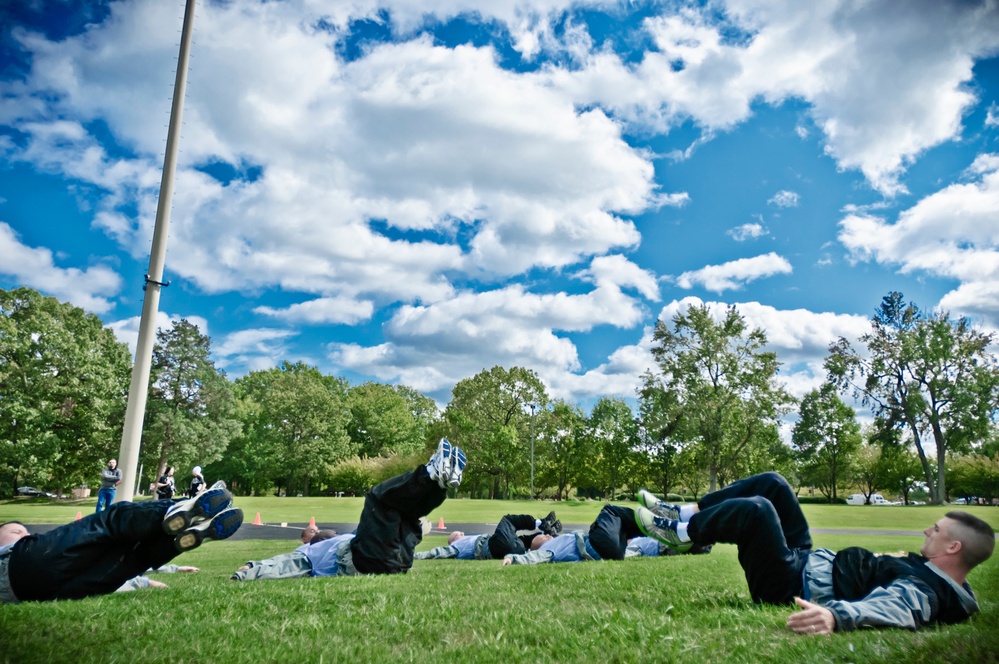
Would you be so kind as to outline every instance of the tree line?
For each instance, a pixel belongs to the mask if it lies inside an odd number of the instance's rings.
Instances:
[[[693,307],[655,325],[652,365],[641,377],[634,410],[625,399],[601,397],[587,415],[578,405],[552,398],[535,372],[525,367],[494,367],[457,382],[444,409],[413,388],[369,382],[356,385],[301,363],[288,363],[231,379],[211,360],[211,340],[185,319],[157,333],[142,437],[140,489],[170,465],[176,467],[179,486],[192,466],[201,465],[210,481],[223,477],[237,493],[305,495],[360,494],[375,483],[423,460],[442,435],[454,439],[470,453],[461,493],[480,498],[629,498],[641,486],[694,498],[747,474],[773,469],[833,501],[847,488],[905,496],[923,490],[934,503],[956,495],[999,498],[999,363],[990,349],[993,339],[963,318],[923,311],[894,291],[884,298],[857,346],[845,339],[832,340],[825,363],[826,381],[797,401],[779,381],[780,359],[767,348],[766,330],[751,328],[733,305],[718,320],[706,306]],[[12,494],[21,485],[44,486],[61,494],[76,486],[95,485],[103,462],[119,452],[131,367],[130,352],[95,315],[27,288],[0,291],[0,494]],[[871,423],[863,427],[845,397],[870,409]],[[780,437],[780,425],[789,414],[797,414],[788,445]]]

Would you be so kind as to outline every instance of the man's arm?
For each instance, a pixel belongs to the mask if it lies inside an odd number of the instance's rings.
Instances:
[[[915,629],[932,621],[934,617],[932,590],[923,582],[913,577],[900,577],[886,587],[878,587],[860,601],[835,600],[820,606],[795,598],[802,610],[788,617],[787,627],[798,633],[828,634],[834,631],[850,631],[862,627],[889,627]]]
[[[455,546],[445,545],[446,546],[437,547],[429,551],[418,552],[414,555],[414,559],[420,560],[433,559],[443,559],[456,558],[458,555],[458,550]]]
[[[553,552],[549,550],[537,550],[531,551],[524,554],[507,554],[503,559],[502,565],[523,564],[529,565],[532,564],[546,563],[551,562],[554,556]]]

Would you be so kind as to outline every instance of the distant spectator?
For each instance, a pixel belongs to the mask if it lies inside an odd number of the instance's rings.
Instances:
[[[153,483],[151,487],[156,493],[157,499],[173,499],[175,488],[174,474],[175,470],[173,466],[168,466],[157,482]]]
[[[122,475],[121,470],[117,468],[117,464],[116,459],[110,459],[101,474],[101,485],[99,490],[97,499],[96,512],[100,512],[108,508],[113,503],[116,493],[116,487],[122,483]]]
[[[207,487],[207,485],[203,475],[201,466],[195,466],[192,470],[192,479],[187,493],[188,497],[193,497],[197,495]]]

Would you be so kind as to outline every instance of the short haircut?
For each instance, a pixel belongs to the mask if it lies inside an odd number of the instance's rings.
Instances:
[[[988,559],[993,553],[995,546],[995,531],[987,522],[969,513],[962,511],[950,511],[944,516],[958,523],[951,525],[948,531],[948,536],[962,543],[960,557],[969,570]]]
[[[8,525],[16,524],[26,528],[25,524],[21,522],[16,520],[11,520],[13,521],[3,522],[5,523],[0,523],[0,528],[2,528]]]

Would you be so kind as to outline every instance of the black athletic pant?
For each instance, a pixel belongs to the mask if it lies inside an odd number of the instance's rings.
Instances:
[[[739,480],[720,490],[707,494],[698,503],[700,511],[691,518],[688,525],[688,534],[696,545],[708,545],[716,542],[733,543],[738,546],[738,553],[753,600],[757,603],[783,604],[791,602],[802,591],[802,572],[812,545],[808,524],[791,487],[781,475],[771,472]]]
[[[174,546],[174,536],[164,533],[162,523],[167,509],[174,504],[170,499],[137,503],[127,502],[116,503],[107,509],[42,534],[25,537],[14,544],[9,561],[9,573],[12,590],[21,601],[64,599],[74,599],[113,592],[125,582],[151,568],[157,568],[179,555]]]
[[[638,528],[633,509],[608,504],[604,506],[591,526],[589,533],[589,542],[592,547],[602,559],[623,560],[628,541],[635,537],[641,536],[642,532]]]
[[[510,514],[503,517],[488,540],[488,546],[491,556],[495,559],[501,559],[508,554],[524,554],[530,546],[531,541],[536,533],[520,536],[516,535],[518,530],[536,530],[536,518],[531,515],[514,515]]]
[[[425,466],[421,465],[416,470],[391,478],[374,487],[366,496],[355,537],[350,544],[354,564],[359,572],[369,574],[406,573],[412,566],[415,547],[422,541],[422,530],[419,519],[427,515],[444,502],[447,491],[430,478]]]

